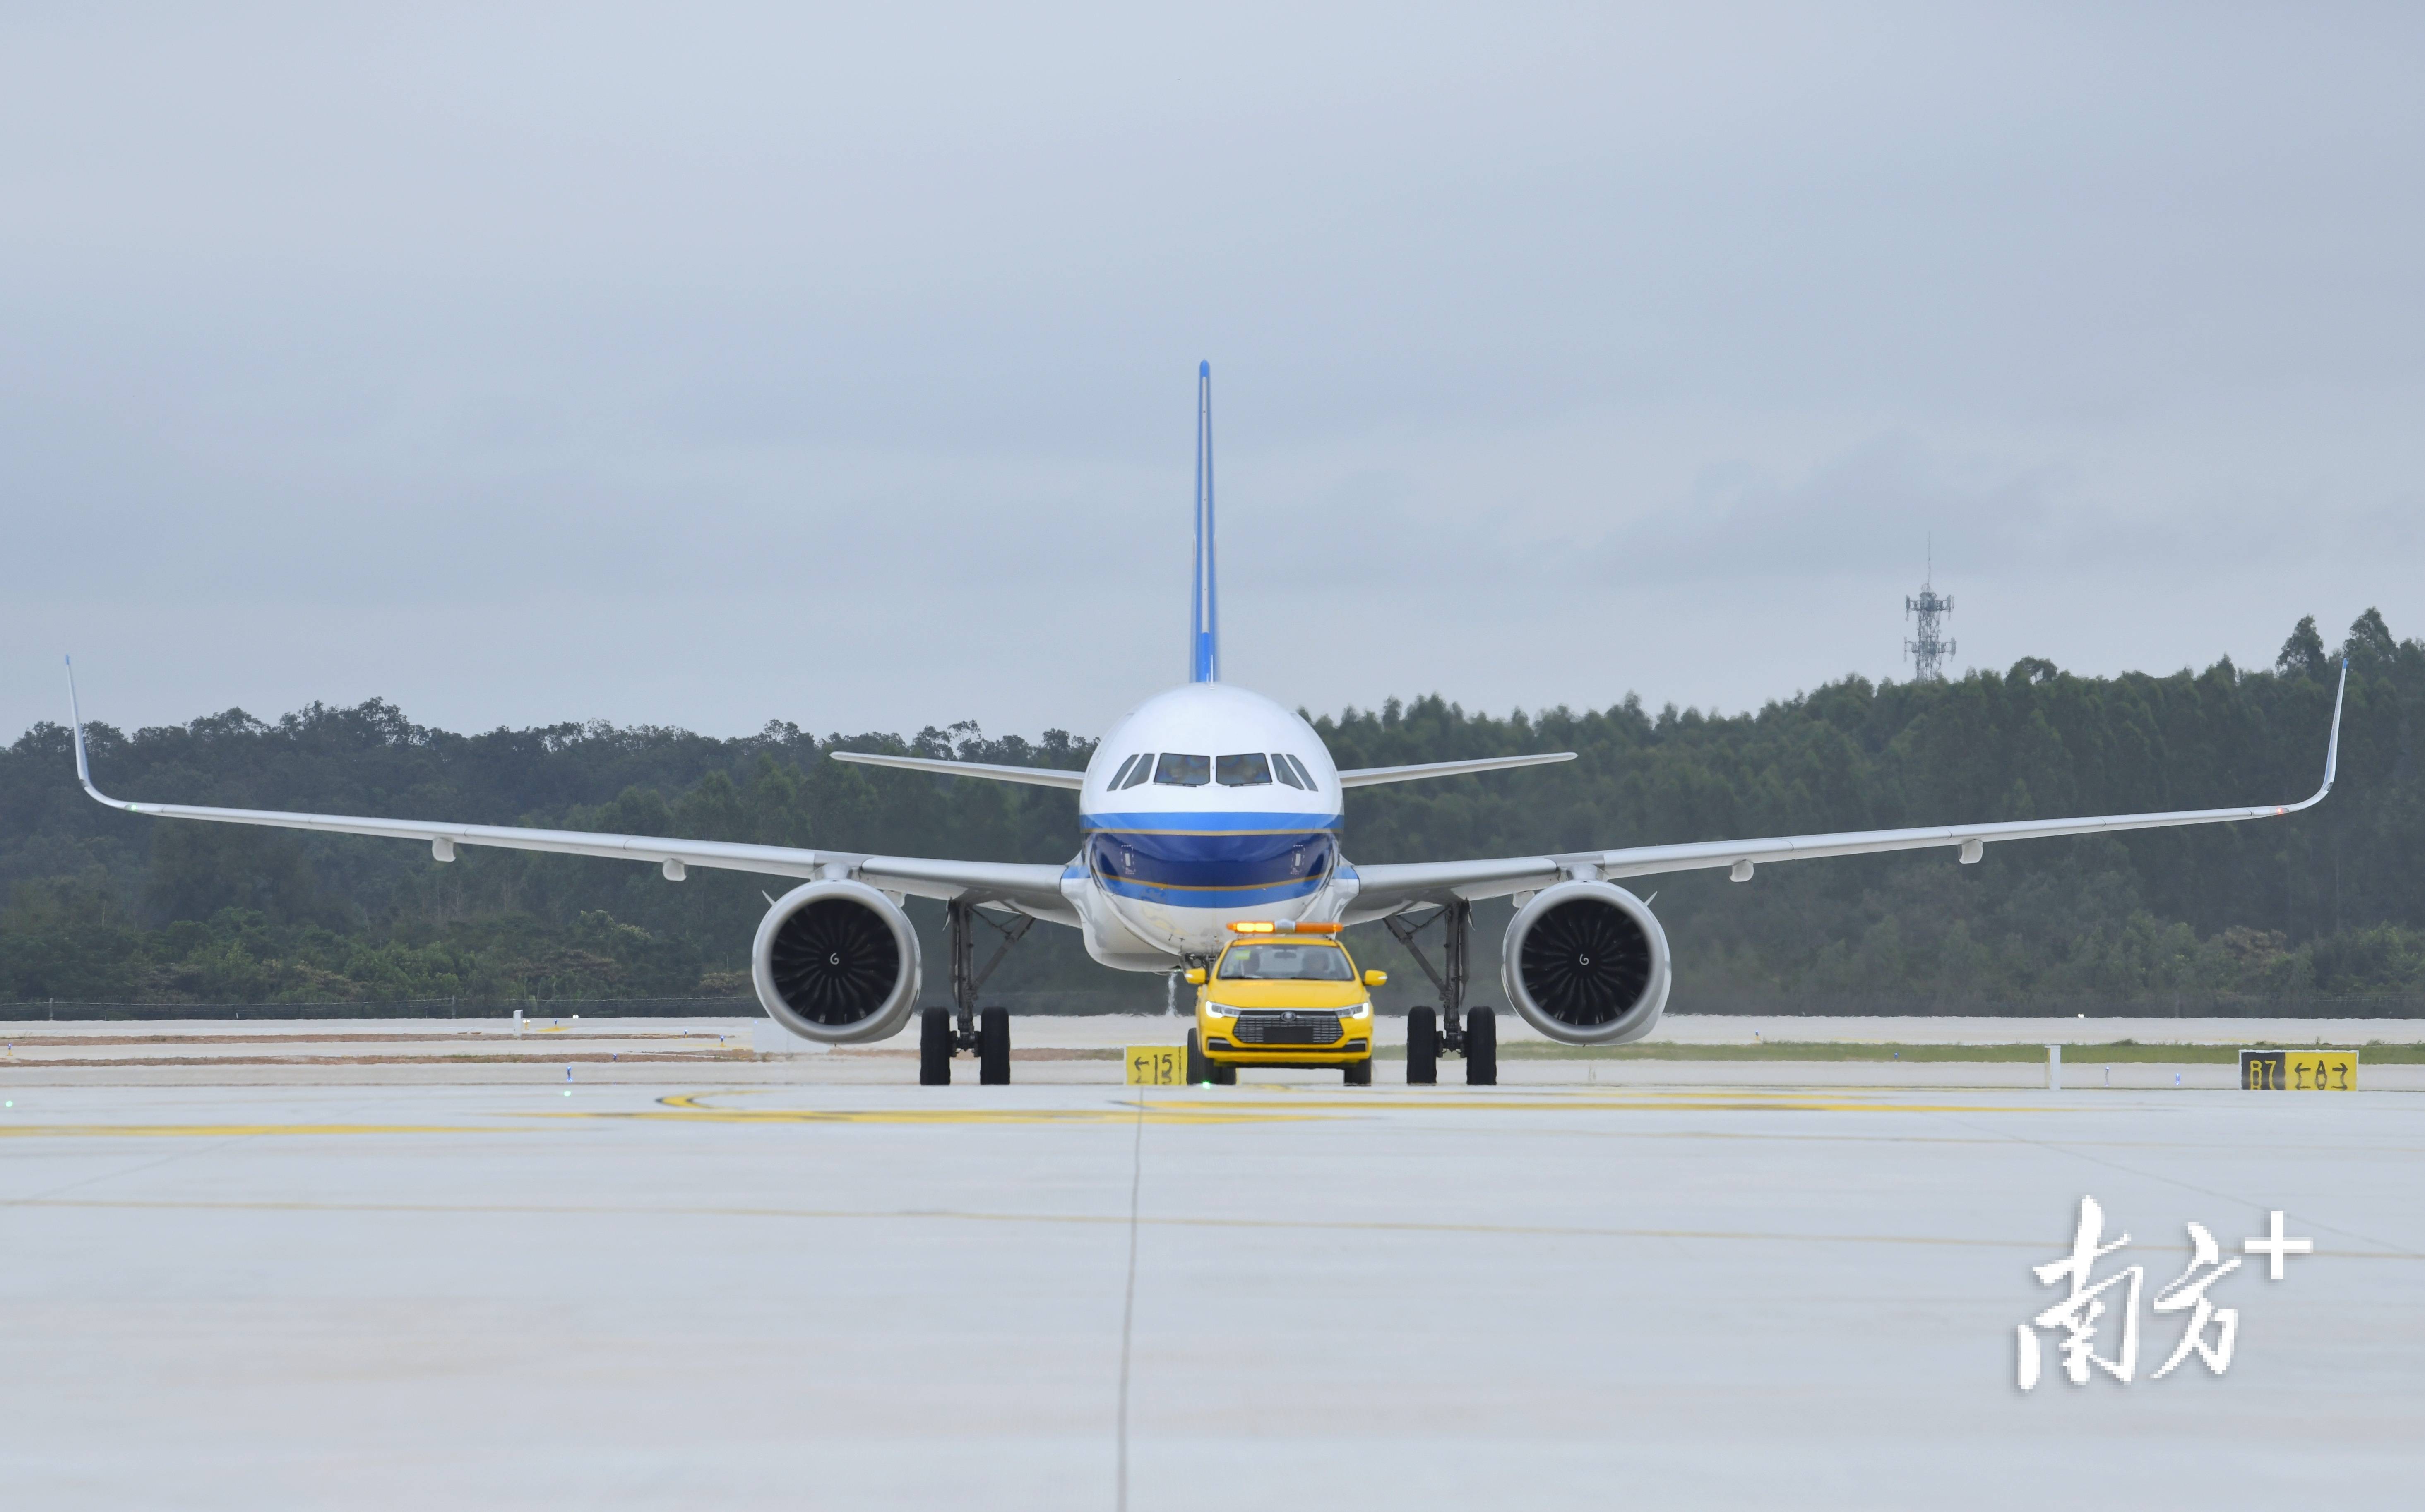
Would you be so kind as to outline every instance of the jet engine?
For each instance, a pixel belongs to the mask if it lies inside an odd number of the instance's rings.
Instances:
[[[921,955],[916,933],[903,911],[881,892],[857,881],[810,882],[783,895],[763,919],[753,945],[752,972],[757,996],[769,1014],[799,1036],[829,1043],[854,1043],[888,1038],[902,1029],[916,1004],[921,983]]]
[[[1567,882],[1540,891],[1513,916],[1504,939],[1502,987],[1511,1004],[1525,1020],[1549,1038],[1567,1043],[1610,1044],[1641,1039],[1659,1022],[1673,979],[1668,942],[1653,913],[1631,893],[1603,882]]]

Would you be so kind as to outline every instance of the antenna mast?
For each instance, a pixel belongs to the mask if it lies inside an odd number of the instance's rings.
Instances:
[[[1954,601],[1951,596],[1938,596],[1933,590],[1933,536],[1929,539],[1926,580],[1917,597],[1906,597],[1905,613],[1915,620],[1913,637],[1903,643],[1903,650],[1913,663],[1915,680],[1944,680],[1943,661],[1956,653],[1956,642],[1940,635],[1940,618],[1952,613]]]

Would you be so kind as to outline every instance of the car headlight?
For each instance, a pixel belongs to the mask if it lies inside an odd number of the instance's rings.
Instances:
[[[1367,1018],[1373,1013],[1373,1005],[1369,999],[1353,1008],[1341,1011],[1341,1018]]]
[[[1208,1002],[1202,1005],[1203,1011],[1210,1016],[1218,1017],[1235,1017],[1241,1010],[1214,1003]]]

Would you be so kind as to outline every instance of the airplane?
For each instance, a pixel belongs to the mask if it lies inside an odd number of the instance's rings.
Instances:
[[[1340,771],[1309,723],[1277,703],[1221,680],[1210,361],[1199,363],[1193,566],[1187,681],[1148,697],[1100,740],[1084,772],[836,751],[831,759],[954,777],[1052,787],[1078,794],[1080,850],[1062,865],[957,861],[666,837],[127,802],[94,787],[69,663],[77,778],[93,800],[130,814],[418,840],[442,864],[478,846],[648,862],[675,883],[699,867],[797,879],[765,914],[752,942],[752,982],[763,1009],[793,1035],[831,1045],[882,1041],[903,1031],[923,993],[921,946],[902,905],[911,897],[943,901],[949,927],[952,1007],[922,1011],[921,1083],[949,1084],[955,1057],[973,1053],[984,1084],[1010,1081],[1008,1012],[975,1007],[979,989],[1010,947],[1037,921],[1078,929],[1092,959],[1116,970],[1186,975],[1193,980],[1246,929],[1314,936],[1378,920],[1408,948],[1443,1000],[1409,1012],[1409,1080],[1435,1080],[1438,1055],[1463,1056],[1469,1084],[1496,1083],[1496,1011],[1464,1005],[1473,902],[1509,896],[1517,907],[1504,934],[1500,987],[1518,1016],[1549,1040],[1587,1046],[1635,1042],[1657,1027],[1673,985],[1669,940],[1651,908],[1621,880],[1720,867],[1740,883],[1772,863],[1949,847],[1977,864],[1989,843],[2273,818],[2314,807],[2333,785],[2347,664],[2337,690],[2321,787],[2305,801],[2284,804],[1640,846],[1566,853],[1357,866],[1343,855],[1344,793],[1367,786],[1505,771],[1575,759],[1561,752]],[[985,968],[973,961],[980,924],[1002,937]],[[1437,965],[1416,938],[1437,922],[1443,931]]]

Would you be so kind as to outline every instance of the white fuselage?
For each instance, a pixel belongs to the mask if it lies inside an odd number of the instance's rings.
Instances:
[[[1166,971],[1180,958],[1212,955],[1230,937],[1227,925],[1238,919],[1333,918],[1353,892],[1352,870],[1342,866],[1339,848],[1343,817],[1338,776],[1324,743],[1304,719],[1270,700],[1228,685],[1203,681],[1166,690],[1133,710],[1099,745],[1080,793],[1081,851],[1064,874],[1063,892],[1082,915],[1090,954],[1107,965]]]

